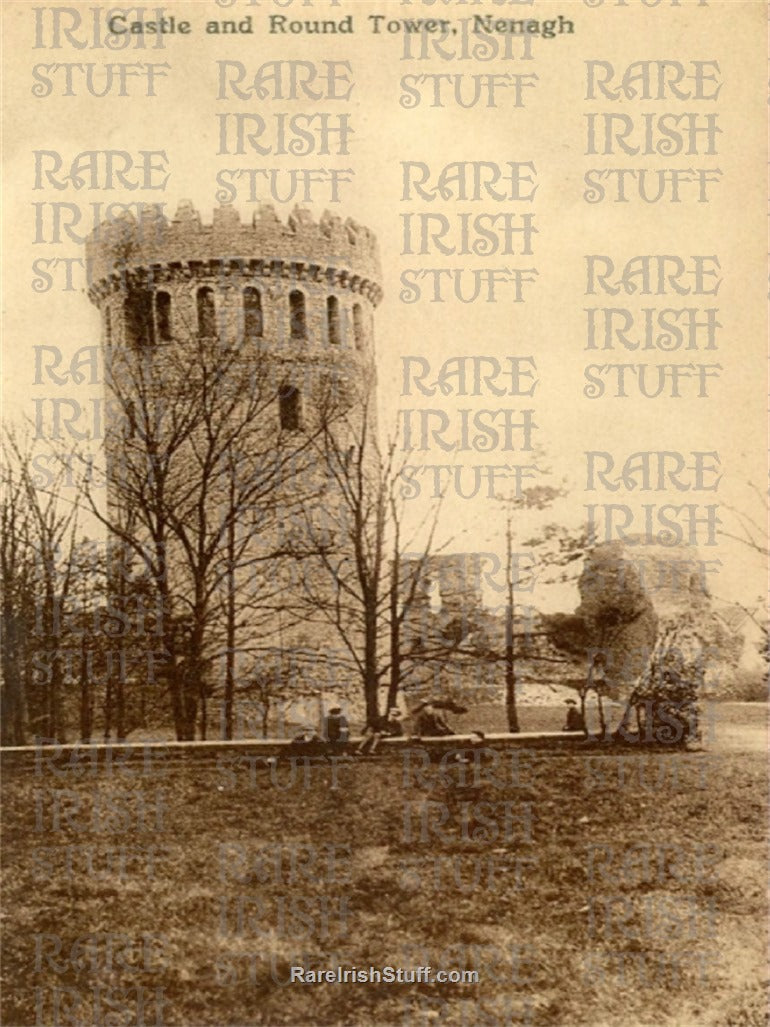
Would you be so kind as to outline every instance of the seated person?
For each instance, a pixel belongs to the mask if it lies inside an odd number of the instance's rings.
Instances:
[[[292,743],[312,743],[321,741],[320,737],[314,729],[309,727],[301,729],[292,739]]]
[[[400,711],[395,707],[391,707],[385,717],[379,717],[376,726],[367,726],[363,735],[362,740],[357,749],[358,753],[362,754],[366,753],[373,754],[376,750],[382,737],[399,737],[403,735],[403,729]]]
[[[286,752],[289,756],[300,754],[305,755],[311,755],[322,754],[324,750],[324,742],[315,730],[309,727],[300,731],[292,738],[291,743]]]
[[[415,727],[415,732],[418,737],[425,736],[425,737],[446,736],[453,735],[454,731],[449,726],[443,719],[432,704],[429,702],[422,707],[416,718]]]
[[[324,721],[324,739],[337,748],[343,746],[347,743],[349,736],[349,727],[347,719],[339,706],[335,706],[329,709]]]
[[[585,732],[585,722],[581,713],[577,708],[577,701],[572,699],[567,699],[565,702],[567,706],[567,714],[566,723],[562,730],[565,731],[580,731]]]
[[[401,737],[404,733],[403,726],[401,720],[401,713],[397,707],[391,707],[388,711],[388,713],[382,724],[382,734],[391,737]]]

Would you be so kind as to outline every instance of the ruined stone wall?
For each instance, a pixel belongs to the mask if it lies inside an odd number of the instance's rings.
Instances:
[[[479,610],[482,605],[482,556],[476,553],[430,554],[423,563],[415,597],[415,605],[431,605],[433,593],[436,588],[441,606],[445,609],[470,612]],[[402,593],[420,564],[420,557],[404,559],[401,563]]]

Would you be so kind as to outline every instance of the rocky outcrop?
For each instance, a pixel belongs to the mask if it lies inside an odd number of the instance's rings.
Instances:
[[[579,583],[581,602],[577,612],[585,622],[592,645],[605,653],[609,696],[625,701],[645,674],[649,676],[652,658],[661,663],[660,640],[666,637],[668,648],[677,648],[679,638],[683,655],[679,662],[711,691],[718,692],[721,681],[736,665],[743,643],[715,613],[708,589],[703,559],[696,547],[686,545],[668,546],[642,544],[641,539],[598,544],[587,557]]]

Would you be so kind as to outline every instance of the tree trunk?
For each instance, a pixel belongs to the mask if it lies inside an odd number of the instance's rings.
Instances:
[[[633,694],[628,700],[622,716],[615,733],[616,736],[623,740],[627,740],[627,733],[634,710],[636,710],[637,727],[639,724],[639,709],[633,705]]]
[[[114,690],[115,722],[116,737],[119,742],[125,741],[127,733],[126,728],[126,712],[125,687],[126,671],[127,667],[125,659],[125,648],[119,652],[120,662]]]
[[[187,732],[187,713],[185,699],[185,674],[177,659],[177,649],[174,635],[172,614],[174,609],[169,588],[165,563],[165,537],[161,535],[154,539],[154,549],[155,565],[153,569],[153,576],[157,589],[157,609],[160,620],[157,631],[163,641],[163,649],[168,658],[167,678],[171,711],[177,740],[186,740]]]
[[[28,698],[32,690],[32,672],[30,655],[27,650],[24,657],[24,668],[20,675],[18,702],[16,710],[15,733],[15,744],[20,745],[26,744],[26,728],[28,717]],[[24,645],[28,646],[28,637],[26,635]]]
[[[2,663],[3,669],[2,701],[0,713],[0,724],[3,745],[24,745],[23,714],[23,669],[29,661],[20,658],[20,650],[23,644],[21,640],[23,629],[19,630],[18,621],[6,605],[3,619],[6,635],[4,642]]]
[[[66,742],[66,733],[64,727],[61,706],[61,698],[63,690],[64,673],[60,650],[60,641],[58,637],[54,642],[56,653],[53,660],[49,694],[49,720],[48,729],[50,733],[49,737],[60,743]]]
[[[184,676],[183,671],[176,662],[173,652],[167,647],[171,661],[168,671],[168,685],[176,740],[185,740],[185,708],[183,700],[184,684]]]
[[[507,551],[506,581],[507,587],[506,631],[505,666],[505,692],[507,723],[509,733],[519,733],[519,724],[516,704],[515,685],[516,684],[514,654],[514,618],[515,614],[512,558],[512,523],[509,515],[506,531]]]
[[[398,619],[399,555],[396,551],[393,560],[390,594],[390,663],[389,685],[387,699],[387,709],[396,707],[401,679],[400,640],[400,624]]]
[[[104,709],[103,707],[104,727],[103,735],[105,744],[111,740],[113,705],[112,667],[108,664],[108,671],[106,677]]]
[[[196,726],[198,709],[198,691],[197,684],[194,679],[197,675],[194,667],[185,667],[183,674],[183,713],[182,740],[191,741],[195,739]]]
[[[223,703],[224,707],[223,730],[223,738],[230,741],[233,737],[234,703],[234,659],[233,646],[234,640],[231,636],[230,627],[228,623],[228,634],[225,671],[225,682]]]
[[[204,688],[201,685],[200,694],[200,738],[205,741],[207,737],[207,700]]]
[[[366,715],[366,726],[376,727],[379,720],[377,657],[377,628],[376,609],[372,608],[374,604],[369,604],[365,617],[365,680],[364,684]]]
[[[516,702],[515,689],[516,679],[514,665],[513,644],[506,644],[505,688],[506,710],[508,729],[509,733],[519,733],[519,725]]]
[[[86,636],[84,631],[81,639],[80,680],[80,706],[79,710],[80,730],[80,741],[88,745],[91,741],[93,726],[93,703],[90,676],[91,669],[89,665],[88,652],[86,644]]]
[[[228,566],[227,571],[226,637],[224,700],[224,738],[230,740],[233,736],[233,714],[235,683],[234,676],[235,630],[236,609],[235,604],[235,524],[232,518],[228,528],[227,551]],[[230,490],[230,505],[232,510],[234,504],[234,497],[233,493],[234,485],[231,473]]]

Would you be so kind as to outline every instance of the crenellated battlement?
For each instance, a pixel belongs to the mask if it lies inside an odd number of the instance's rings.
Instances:
[[[243,223],[237,210],[231,206],[220,206],[214,210],[212,224],[203,224],[199,213],[190,201],[181,201],[173,218],[169,220],[158,205],[147,205],[137,219],[130,211],[113,220],[101,223],[85,242],[91,277],[90,297],[95,301],[123,274],[168,265],[181,268],[218,264],[276,266],[276,270],[291,268],[302,277],[306,274],[360,282],[375,303],[379,297],[381,273],[377,241],[373,233],[350,218],[344,220],[325,211],[318,222],[303,208],[295,207],[284,224],[272,205],[262,205],[254,214],[250,223]]]

